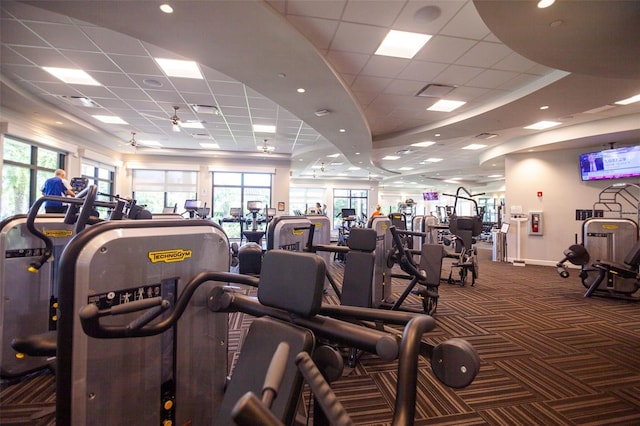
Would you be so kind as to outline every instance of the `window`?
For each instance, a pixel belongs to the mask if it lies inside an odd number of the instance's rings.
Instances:
[[[334,188],[333,205],[333,210],[336,214],[334,217],[334,229],[335,229],[341,225],[341,217],[335,217],[337,214],[341,212],[343,208],[348,208],[355,209],[356,216],[361,220],[366,220],[369,213],[367,212],[368,206],[368,190],[335,189]]]
[[[133,193],[133,197],[139,205],[145,205],[150,212],[155,213],[162,213],[165,207],[173,207],[177,205],[177,212],[182,211],[185,201],[191,199],[197,199],[197,172],[193,171],[183,171],[175,170],[171,171],[157,170],[133,170],[133,181],[132,185]]]
[[[290,212],[293,214],[304,214],[310,208],[315,208],[317,203],[323,204],[325,199],[325,188],[290,188],[289,202],[290,208]]]
[[[110,195],[114,195],[114,179],[115,169],[114,167],[92,162],[92,161],[83,159],[83,162],[81,166],[81,175],[88,179],[88,185],[96,185],[98,189],[98,195],[96,199],[102,201],[114,201]],[[96,207],[97,210],[102,218],[107,217],[107,208],[103,207]]]
[[[56,169],[64,167],[65,153],[41,147],[20,139],[5,135],[3,146],[3,157],[2,180],[3,184],[2,199],[0,210],[0,218],[5,218],[17,214],[26,214],[31,206],[41,195],[41,189],[46,179],[53,176]]]
[[[261,201],[264,208],[271,205],[272,175],[267,173],[216,172],[213,172],[213,201],[212,216],[215,221],[220,222],[223,218],[228,217],[231,208],[240,208],[246,214],[248,214],[246,207],[248,201]],[[240,238],[241,224],[224,222],[223,224],[225,231],[230,238]]]

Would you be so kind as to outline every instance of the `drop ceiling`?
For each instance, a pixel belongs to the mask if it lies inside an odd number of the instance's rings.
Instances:
[[[538,10],[534,1],[386,1],[380,0],[194,1],[173,1],[174,14],[162,14],[156,1],[117,2],[95,1],[2,1],[1,42],[2,115],[21,114],[36,122],[72,134],[93,146],[131,156],[151,155],[263,157],[290,160],[294,178],[376,179],[389,184],[401,180],[419,187],[435,186],[441,180],[456,178],[470,185],[485,185],[503,178],[489,177],[504,174],[503,155],[513,152],[639,143],[640,105],[614,106],[614,102],[640,93],[639,1],[559,1],[548,9]],[[433,38],[411,59],[373,55],[389,29],[430,34]],[[204,76],[203,80],[167,77],[153,58],[196,60]],[[82,68],[103,85],[99,86],[67,85],[44,71],[42,66]],[[447,89],[446,98],[467,102],[452,113],[426,111],[439,97],[416,95],[427,86]],[[181,122],[201,122],[202,128],[172,132],[171,120],[175,105]],[[546,131],[524,130],[524,126],[543,119],[563,122],[558,128]],[[119,115],[128,125],[103,124],[92,115]],[[276,133],[255,132],[254,124],[276,125]],[[193,105],[216,106],[218,115],[195,111]],[[471,143],[488,145],[480,150],[462,150]],[[423,140],[436,142],[428,147],[410,146]],[[158,142],[159,148],[143,147],[148,140]],[[218,148],[204,148],[201,143],[216,143]],[[398,160],[382,160],[389,155],[399,156]],[[129,143],[135,133],[137,148]]]

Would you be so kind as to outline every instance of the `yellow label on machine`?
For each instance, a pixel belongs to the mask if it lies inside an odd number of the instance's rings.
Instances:
[[[611,224],[603,224],[602,227],[603,229],[610,230],[615,230],[619,229],[619,225]]]
[[[73,231],[71,230],[44,230],[43,233],[47,236],[53,238],[59,238],[68,237],[73,235]]]
[[[192,256],[192,250],[176,249],[171,250],[164,250],[149,252],[148,255],[149,258],[152,263],[164,262],[167,263],[180,262]]]
[[[292,230],[292,234],[298,236],[302,235],[304,234],[304,230],[294,230],[296,229]]]

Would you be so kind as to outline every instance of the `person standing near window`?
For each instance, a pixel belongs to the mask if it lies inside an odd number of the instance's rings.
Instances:
[[[65,180],[66,172],[61,169],[56,169],[54,176],[46,180],[42,188],[42,194],[45,196],[62,196],[67,195],[75,198],[75,194],[71,189],[70,184]],[[52,200],[46,200],[45,203],[45,213],[64,213],[68,207],[61,202]]]

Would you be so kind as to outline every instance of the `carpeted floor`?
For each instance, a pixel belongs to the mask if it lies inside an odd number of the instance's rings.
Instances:
[[[515,267],[509,264],[490,262],[490,249],[479,250],[480,266],[479,277],[474,287],[442,284],[436,318],[437,328],[423,337],[426,342],[436,344],[450,338],[461,337],[473,344],[481,357],[481,369],[475,381],[466,389],[448,389],[437,381],[426,361],[422,359],[418,382],[418,399],[415,425],[640,425],[640,305],[633,302],[596,297],[583,299],[584,290],[575,271],[569,279],[560,279],[554,268],[538,266]],[[396,366],[366,355],[351,373],[333,384],[334,390],[357,425],[389,425],[393,414]],[[54,424],[52,415],[38,420],[29,420],[29,416],[53,404],[55,390],[52,374],[40,374],[19,383],[4,386],[0,394],[0,424]],[[240,344],[250,317],[232,317],[231,324],[235,329],[230,337],[230,349],[235,350]],[[394,279],[394,291],[400,294],[406,282]],[[416,299],[410,295],[407,306],[421,307]],[[301,411],[305,410],[309,395],[305,392]],[[446,261],[443,274],[449,275]]]

